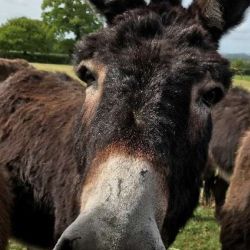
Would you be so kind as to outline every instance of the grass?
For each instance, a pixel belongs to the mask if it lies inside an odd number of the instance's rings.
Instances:
[[[249,90],[250,90],[250,76],[242,75],[243,76],[237,75],[234,77],[234,81],[235,85],[243,87]]]
[[[40,70],[56,72],[62,72],[66,73],[71,76],[75,78],[77,78],[76,74],[75,74],[72,66],[68,65],[62,65],[48,64],[32,63],[33,66]]]
[[[213,215],[213,209],[203,207],[199,207],[194,214],[193,218],[191,218],[185,228],[181,231],[172,247],[169,249],[174,250],[220,250],[219,235],[219,227],[216,222]],[[32,65],[41,70],[64,72],[70,75],[75,78],[77,78],[73,71],[73,67],[68,65],[59,65],[43,64],[33,63]],[[250,76],[235,76],[234,81],[235,85],[241,86],[246,88],[250,90]],[[9,250],[27,250],[27,248],[20,245],[12,241],[10,244]]]
[[[219,227],[215,220],[214,215],[214,209],[210,208],[199,207],[195,212],[193,218],[191,218],[189,222],[186,226],[180,233],[177,238],[174,244],[169,250],[217,250],[221,249],[219,239]]]
[[[22,246],[19,244],[13,241],[11,241],[9,246],[9,250],[27,250],[27,248],[23,246]]]

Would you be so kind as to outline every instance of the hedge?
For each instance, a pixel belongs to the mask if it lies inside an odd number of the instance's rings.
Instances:
[[[32,53],[26,53],[15,51],[11,51],[5,52],[7,51],[0,51],[0,57],[5,58],[13,59],[18,58],[24,59],[30,62],[44,63],[59,64],[69,64],[71,61],[71,59],[69,55],[63,54],[50,54]]]

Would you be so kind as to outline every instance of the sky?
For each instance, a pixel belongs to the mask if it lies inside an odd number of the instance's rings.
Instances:
[[[5,23],[8,19],[16,17],[25,16],[32,18],[36,18],[37,19],[41,17],[41,7],[42,0],[0,0],[0,24]],[[221,53],[245,53],[250,54],[250,10],[249,10],[246,17],[245,22],[236,29],[232,31],[223,38],[221,42],[220,49]],[[186,7],[193,0],[184,0],[183,3]]]

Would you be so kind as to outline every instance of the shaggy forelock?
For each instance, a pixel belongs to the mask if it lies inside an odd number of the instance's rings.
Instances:
[[[175,6],[167,2],[168,3],[156,4],[150,4],[149,6],[130,10],[122,14],[117,16],[112,26],[104,29],[99,32],[89,35],[77,44],[74,55],[74,63],[77,65],[83,60],[95,57],[102,61],[107,62],[106,57],[109,59],[111,54],[118,54],[120,58],[124,50],[130,49],[132,50],[141,46],[148,49],[151,45],[151,51],[157,51],[156,47],[169,47],[170,51],[189,48],[193,48],[196,50],[214,50],[218,47],[212,40],[211,36],[195,18],[193,18],[187,10],[181,6]]]

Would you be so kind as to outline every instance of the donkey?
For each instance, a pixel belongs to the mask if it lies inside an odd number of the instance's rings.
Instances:
[[[3,201],[0,205],[0,221],[3,225],[0,229],[5,228],[5,235],[0,235],[2,241],[6,241],[6,236],[9,225],[6,225],[8,218],[11,222],[11,236],[30,245],[35,245],[45,248],[52,248],[55,243],[54,238],[54,233],[65,230],[59,226],[70,224],[78,210],[77,198],[70,195],[76,187],[80,188],[77,171],[77,167],[73,151],[74,139],[72,131],[85,98],[85,88],[78,82],[65,75],[43,72],[28,67],[8,77],[4,82],[0,83],[0,108],[1,112],[0,121],[0,167],[1,171],[0,186],[0,196]],[[4,249],[1,241],[0,250]],[[66,193],[68,197],[61,198]]]
[[[228,188],[235,164],[236,155],[239,148],[241,139],[250,128],[250,94],[246,89],[235,87],[228,91],[226,96],[219,104],[214,107],[212,112],[213,130],[212,137],[209,146],[210,157],[209,158],[207,169],[214,172],[218,170],[218,175],[206,178],[205,185],[207,192],[212,191],[215,198],[216,206],[216,216],[219,220],[220,209],[224,203],[226,192]]]
[[[8,237],[10,233],[10,215],[11,203],[10,205],[11,199],[11,194],[9,190],[8,183],[6,179],[6,175],[5,171],[1,168],[0,175],[0,250],[5,250],[8,242]],[[17,60],[13,60],[3,59],[0,58],[0,83],[5,80],[13,74],[20,70],[22,70],[26,68],[31,68],[33,67],[29,65],[27,61],[18,59]],[[0,138],[2,138],[2,130],[0,130]]]
[[[226,195],[225,203],[222,208],[221,217],[221,237],[220,235],[223,250],[246,250],[250,249],[250,152],[250,132],[248,131],[244,136],[240,144],[239,150],[235,162],[235,166],[227,194]]]
[[[208,145],[211,135],[211,109],[224,95],[231,83],[231,74],[228,61],[222,58],[217,52],[219,40],[229,30],[239,24],[250,2],[245,0],[235,2],[227,1],[195,1],[187,10],[177,1],[151,1],[148,5],[142,0],[105,1],[99,0],[91,0],[97,9],[106,17],[109,26],[102,30],[86,37],[77,44],[74,57],[76,71],[81,79],[87,83],[88,87],[85,92],[70,80],[63,83],[55,77],[51,77],[35,71],[21,72],[3,82],[0,87],[0,105],[1,114],[0,127],[5,133],[0,143],[1,168],[6,169],[13,194],[12,223],[12,236],[27,242],[50,249],[59,237],[55,250],[102,249],[165,249],[173,242],[180,228],[184,226],[198,202],[202,171],[207,160]]]

